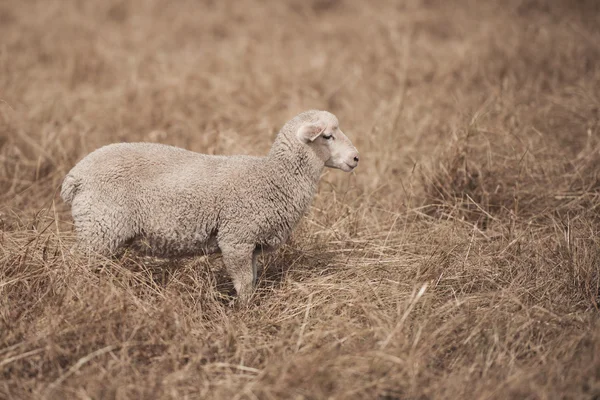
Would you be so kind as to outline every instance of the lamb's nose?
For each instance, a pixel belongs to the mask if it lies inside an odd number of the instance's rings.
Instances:
[[[356,156],[354,157],[354,161],[358,163],[359,162],[359,158],[360,157]]]

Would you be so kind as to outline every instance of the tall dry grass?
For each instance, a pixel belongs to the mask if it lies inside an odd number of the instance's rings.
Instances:
[[[600,398],[600,215],[600,8],[595,1],[512,0],[495,2],[419,0],[366,2],[343,0],[265,2],[251,1],[9,1],[0,3],[0,398],[96,399],[181,398],[295,399]],[[117,141],[157,141],[212,154],[266,154],[278,128],[291,116],[310,107],[334,111],[361,153],[361,165],[353,175],[327,171],[312,209],[284,249],[263,259],[257,295],[251,307],[239,310],[229,307],[230,282],[218,257],[166,262],[129,256],[99,263],[68,254],[74,240],[69,211],[56,194],[62,178],[78,159],[101,145]]]

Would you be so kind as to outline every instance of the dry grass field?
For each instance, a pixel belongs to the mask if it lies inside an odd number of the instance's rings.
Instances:
[[[0,3],[0,399],[599,399],[600,390],[600,3],[594,0],[401,1],[317,0],[262,1],[74,0],[6,0]],[[161,142],[211,154],[266,154],[279,128],[292,116],[311,107],[334,112],[361,154],[361,165],[351,174],[327,169],[309,215],[303,219],[289,243],[276,253],[262,258],[257,294],[249,308],[231,307],[232,285],[219,257],[167,261],[144,259],[131,254],[99,263],[68,253],[74,239],[70,210],[56,192],[66,172],[82,157],[103,144],[122,141]]]

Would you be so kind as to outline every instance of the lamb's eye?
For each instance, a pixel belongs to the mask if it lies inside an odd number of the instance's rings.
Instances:
[[[323,135],[322,137],[327,140],[329,140],[333,138],[333,136],[331,135]]]

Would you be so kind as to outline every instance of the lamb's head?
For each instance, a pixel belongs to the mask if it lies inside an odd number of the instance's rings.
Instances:
[[[338,120],[334,115],[326,111],[318,111],[314,110],[301,114],[304,117],[296,132],[297,138],[311,148],[324,162],[325,166],[340,169],[346,172],[350,172],[357,167],[359,160],[359,153],[350,140],[340,129]]]

